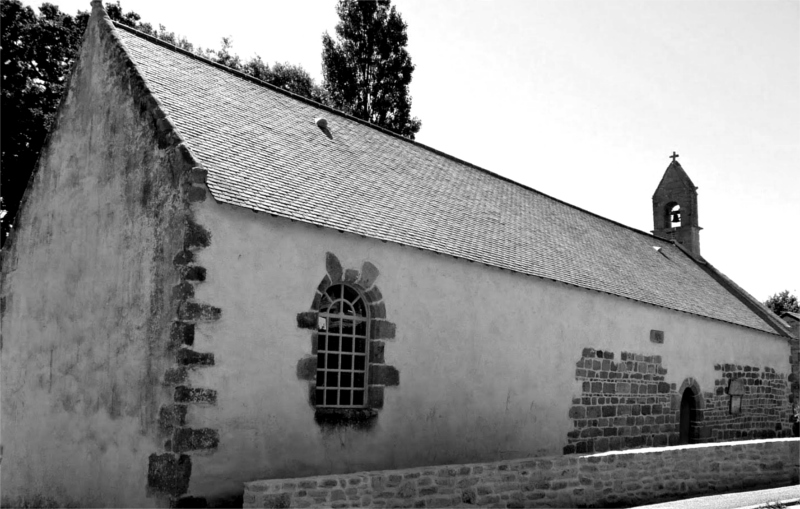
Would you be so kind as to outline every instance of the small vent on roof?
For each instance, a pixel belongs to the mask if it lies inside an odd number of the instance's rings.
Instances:
[[[327,128],[327,120],[324,118],[320,117],[315,119],[315,122],[318,127],[323,130]]]
[[[662,248],[659,246],[653,246],[653,249],[657,251],[658,252],[660,252]]]

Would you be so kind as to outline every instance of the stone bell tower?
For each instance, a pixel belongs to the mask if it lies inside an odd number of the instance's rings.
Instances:
[[[652,233],[657,236],[676,241],[695,255],[700,256],[699,228],[698,219],[697,188],[677,161],[678,154],[673,151],[672,161],[666,170],[653,196],[653,211],[654,229]]]

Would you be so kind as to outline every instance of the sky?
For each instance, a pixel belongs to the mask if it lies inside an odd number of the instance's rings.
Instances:
[[[487,169],[579,207],[643,231],[652,231],[652,196],[674,152],[698,189],[701,255],[761,301],[785,288],[800,296],[800,236],[797,229],[800,218],[800,0],[549,0],[394,0],[408,27],[408,50],[416,67],[410,89],[413,98],[412,113],[423,121],[417,141]],[[219,48],[221,37],[232,36],[234,52],[245,58],[259,54],[268,62],[279,61],[302,65],[319,83],[321,79],[321,36],[336,26],[335,0],[209,2],[194,0],[123,0],[123,11],[135,10],[146,21],[182,35],[197,46]],[[89,0],[50,0],[69,13],[89,9]]]

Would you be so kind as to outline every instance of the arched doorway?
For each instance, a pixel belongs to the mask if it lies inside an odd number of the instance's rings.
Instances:
[[[679,444],[687,444],[694,443],[694,438],[693,427],[696,420],[696,405],[694,392],[691,388],[687,387],[683,393],[680,406],[680,427]]]

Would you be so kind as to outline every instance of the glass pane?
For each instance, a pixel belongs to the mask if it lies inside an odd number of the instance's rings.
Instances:
[[[320,334],[319,336],[318,334],[318,350],[326,350],[326,337],[324,334]]]
[[[366,323],[367,322],[364,321],[357,323],[355,329],[355,334],[358,335],[362,336],[366,336]]]
[[[339,386],[343,388],[348,388],[352,386],[351,384],[352,380],[351,373],[343,372],[341,373],[340,374],[340,384]]]
[[[326,375],[326,382],[325,386],[328,388],[333,388],[338,387],[338,373],[336,372],[327,372]]]
[[[317,372],[316,385],[319,387],[325,386],[324,381],[324,377],[325,371],[319,370]]]
[[[340,399],[339,404],[342,405],[350,405],[350,399],[351,391],[347,390],[343,390],[341,391],[340,392]]]
[[[338,333],[340,332],[340,321],[341,320],[332,318],[328,320],[328,330],[329,332]]]
[[[353,387],[361,388],[364,387],[364,373],[354,373],[353,376]]]
[[[360,297],[357,291],[350,287],[342,284],[343,288],[343,298],[349,302],[353,302]]]
[[[366,315],[366,310],[365,305],[363,299],[359,299],[353,303],[353,307],[356,315],[359,316],[365,317]]]
[[[328,342],[328,351],[339,351],[339,336],[330,336]]]
[[[352,362],[353,356],[351,355],[341,355],[341,369],[352,369]]]
[[[366,340],[363,338],[356,338],[355,343],[355,351],[361,353],[366,353]]]
[[[316,390],[316,399],[315,403],[318,405],[324,405],[324,392],[325,391],[317,389],[319,390]]]
[[[325,331],[327,328],[327,319],[323,317],[318,317],[318,330],[321,331]]]
[[[349,316],[353,316],[354,314],[353,307],[349,304],[345,302],[342,305],[342,314]]]
[[[324,293],[320,299],[320,305],[319,309],[324,312],[327,311],[327,310],[330,305],[335,299],[331,299],[329,295],[325,294]]]
[[[325,401],[325,405],[336,405],[337,403],[337,391],[336,389],[332,390],[329,389],[325,391],[326,397]]]
[[[341,312],[342,301],[334,301],[328,309],[328,313],[333,314],[340,314]]]
[[[365,357],[360,355],[356,355],[358,356],[355,356],[354,365],[354,369],[363,371],[365,368]]]
[[[318,369],[322,369],[326,367],[326,362],[325,364],[326,357],[324,353],[318,353],[318,363],[317,365]]]
[[[333,285],[328,288],[325,293],[326,295],[330,296],[331,300],[336,300],[340,298],[341,298],[342,293],[341,292],[341,286],[343,285]]]
[[[364,403],[364,391],[362,390],[354,390],[352,400],[353,398],[352,404],[355,405],[363,405]]]
[[[352,352],[353,343],[353,339],[349,337],[342,337],[341,340],[341,351],[344,352]]]
[[[344,319],[341,322],[341,332],[343,333],[352,334],[354,329],[354,326],[353,321]]]
[[[327,364],[328,364],[327,368],[330,369],[338,369],[339,365],[339,355],[337,354],[327,354]],[[363,357],[362,360],[363,362]]]

